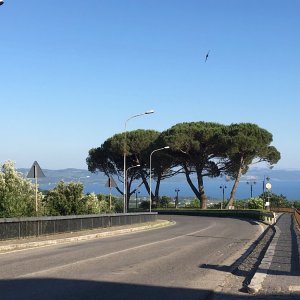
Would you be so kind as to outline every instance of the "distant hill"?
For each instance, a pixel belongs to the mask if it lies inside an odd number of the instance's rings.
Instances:
[[[268,175],[272,184],[272,191],[277,194],[283,194],[290,200],[300,200],[300,170],[293,170],[283,169],[279,170],[275,169],[272,170],[264,168],[251,168],[246,175],[242,176],[237,193],[237,198],[244,199],[250,197],[250,185],[246,183],[252,180],[253,196],[256,196],[262,193],[264,180]],[[105,193],[109,193],[109,189],[105,185],[107,178],[103,173],[92,173],[87,170],[81,169],[70,168],[66,169],[56,170],[43,169],[46,177],[38,179],[40,188],[46,190],[54,188],[61,179],[66,182],[79,181],[83,183],[85,188],[85,192]],[[182,174],[164,181],[161,184],[160,194],[174,197],[176,188],[180,189],[179,193],[181,197],[189,197],[194,195],[186,182],[185,176]],[[234,182],[226,181],[225,178],[205,179],[205,185],[206,193],[209,197],[219,199],[223,196],[219,185],[225,184],[227,188],[225,190],[227,198]],[[17,170],[27,176],[29,169],[22,168]],[[148,196],[144,188],[141,188],[140,195]],[[116,182],[122,191],[122,183],[115,178]],[[121,196],[114,188],[113,190],[116,196]]]
[[[43,169],[43,171],[46,177],[44,177],[39,179],[39,184],[41,188],[45,189],[49,189],[54,187],[58,182],[62,180],[66,182],[76,181],[80,181],[84,184],[101,184],[105,185],[107,178],[103,173],[92,173],[87,170],[82,169],[70,168],[66,169],[55,170]],[[26,176],[30,170],[26,168],[22,168],[17,170]]]

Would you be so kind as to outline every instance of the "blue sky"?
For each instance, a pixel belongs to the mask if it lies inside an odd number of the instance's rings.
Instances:
[[[42,1],[38,0],[18,1],[5,0],[5,4],[0,7],[0,103],[1,113],[0,122],[1,134],[0,163],[10,159],[15,161],[17,167],[30,167],[36,159],[42,168],[59,169],[71,167],[87,169],[85,161],[89,149],[98,146],[111,136],[124,130],[125,119],[153,108],[156,113],[130,120],[127,125],[128,131],[142,128],[162,131],[180,122],[201,121],[211,121],[227,124],[239,122],[253,122],[273,133],[273,145],[281,152],[282,158],[276,167],[300,169],[299,109],[300,91],[300,20],[299,16],[300,4],[299,0],[230,0],[224,1],[180,0],[87,0]],[[205,64],[205,55],[210,49],[210,54]]]

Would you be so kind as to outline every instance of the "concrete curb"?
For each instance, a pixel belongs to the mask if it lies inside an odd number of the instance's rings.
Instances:
[[[206,300],[214,300],[217,294],[222,292],[224,288],[226,285],[227,280],[232,274],[239,266],[243,261],[253,250],[256,246],[258,242],[262,239],[264,235],[271,225],[261,221],[257,221],[257,223],[261,226],[262,230],[262,232],[258,234],[254,242],[249,242],[239,251],[229,258],[229,259],[234,261],[232,265],[230,266],[228,271],[225,273],[227,273],[220,284],[216,285],[216,286],[209,294],[205,299]],[[219,299],[218,296],[217,299]]]
[[[245,248],[244,247],[243,252],[241,256],[237,257],[237,259],[234,264],[230,267],[229,272],[232,273],[235,271],[244,260],[254,249],[260,241],[264,236],[268,229],[271,226],[263,222],[260,222],[265,225],[267,226],[263,227],[264,226],[260,224],[263,228],[262,232],[257,238],[254,243],[251,243],[249,247],[248,243]]]
[[[274,256],[275,250],[281,231],[275,224],[274,226],[275,230],[275,234],[265,254],[265,255],[260,264],[249,285],[247,287],[248,293],[251,294],[256,294],[262,289],[262,285],[266,277]],[[280,219],[281,214],[277,219],[278,222],[279,217]]]
[[[78,232],[78,236],[61,238],[32,242],[27,242],[14,244],[4,245],[0,246],[0,253],[8,253],[9,251],[29,249],[34,248],[47,246],[73,242],[80,241],[92,240],[92,239],[109,237],[117,235],[122,235],[142,231],[156,229],[172,225],[176,223],[173,221],[165,221],[155,224],[150,224],[148,225],[129,228],[95,233],[91,234],[80,235],[80,232]]]

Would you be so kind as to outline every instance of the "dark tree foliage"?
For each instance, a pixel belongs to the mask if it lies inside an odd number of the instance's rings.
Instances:
[[[236,191],[242,174],[246,173],[250,165],[261,162],[266,162],[271,165],[277,163],[280,158],[280,154],[274,146],[270,146],[272,139],[272,134],[266,130],[259,127],[258,125],[250,123],[241,123],[239,124],[232,124],[232,125],[223,127],[223,133],[220,141],[225,145],[226,149],[224,153],[224,174],[228,175],[235,180],[231,193],[227,208],[233,204]]]
[[[165,143],[171,147],[171,152],[176,162],[174,165],[181,168],[182,171],[185,175],[188,183],[194,193],[201,203],[201,208],[207,208],[207,199],[204,187],[204,177],[218,177],[221,171],[220,158],[223,153],[223,145],[219,143],[219,139],[223,125],[217,123],[205,122],[193,122],[189,123],[181,123],[174,126],[162,133]],[[196,174],[197,183],[196,184],[192,181],[191,174]]]
[[[123,171],[124,165],[123,156],[126,152],[126,168],[139,164],[140,167],[130,169],[128,173],[127,192],[127,205],[131,195],[143,184],[149,193],[150,156],[153,154],[151,162],[151,177],[155,183],[155,189],[151,190],[151,198],[154,202],[159,200],[159,188],[162,180],[180,173],[185,173],[187,182],[196,196],[200,200],[201,208],[207,208],[207,198],[205,193],[204,182],[205,177],[217,177],[223,175],[227,175],[235,181],[227,207],[233,204],[235,194],[241,175],[246,173],[250,165],[264,161],[271,165],[277,163],[280,158],[280,154],[275,147],[270,145],[272,141],[272,135],[266,130],[261,128],[255,124],[248,123],[232,124],[228,126],[211,122],[188,122],[177,124],[162,133],[152,130],[139,130],[118,134],[108,139],[99,147],[90,150],[89,155],[86,159],[89,171],[94,172],[100,171],[109,176],[114,176],[123,184]],[[137,187],[131,188],[135,180],[141,181]],[[169,150],[155,151],[165,146],[170,146]],[[117,187],[118,193],[123,194],[122,188]]]
[[[148,180],[149,178],[149,158],[152,151],[161,145],[161,143],[158,139],[161,133],[153,130],[143,130],[139,129],[134,131],[126,132],[126,146],[125,143],[125,133],[115,135],[107,140],[98,148],[94,148],[89,151],[89,155],[86,159],[89,171],[94,172],[99,171],[105,173],[108,177],[112,175],[117,177],[119,182],[123,184],[124,172],[124,151],[126,151],[126,168],[140,164],[140,167],[139,167],[128,170],[127,179],[127,205],[131,195],[143,184],[148,192],[150,192]],[[170,164],[170,160],[158,153],[156,154],[152,164],[153,176],[156,180],[155,194],[155,198],[159,198],[159,189],[160,183],[168,174],[171,169]],[[136,187],[132,189],[132,185],[135,180],[140,180],[141,183]],[[123,195],[122,188],[116,187],[119,193]]]

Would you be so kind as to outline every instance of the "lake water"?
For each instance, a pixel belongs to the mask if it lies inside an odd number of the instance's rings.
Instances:
[[[252,184],[252,194],[254,198],[263,192],[263,179],[270,175],[272,186],[272,192],[286,196],[288,200],[300,200],[300,171],[276,170],[269,174],[263,169],[254,169],[243,176],[239,184],[235,199],[250,199],[251,187],[247,182],[257,182]],[[109,194],[109,189],[105,185],[109,179],[101,173],[91,173],[86,170],[72,169],[64,170],[44,170],[46,177],[39,179],[39,184],[41,189],[51,189],[55,187],[58,181],[63,180],[66,182],[74,181],[83,183],[86,193],[90,192]],[[178,175],[161,182],[160,192],[160,196],[166,196],[175,197],[176,194],[175,189],[180,189],[179,197],[195,197],[183,174]],[[222,192],[221,185],[226,185],[225,194],[225,198],[229,197],[231,189],[233,185],[233,181],[227,181],[223,178],[206,178],[204,182],[205,190],[208,197],[216,199],[222,199]],[[145,188],[141,187],[139,196],[150,197],[146,191]],[[116,196],[121,196],[114,188],[111,193]],[[123,190],[123,184],[115,179],[120,189]],[[137,182],[133,184],[132,189],[138,186]],[[154,191],[155,185],[154,178],[152,188]],[[193,182],[196,182],[195,177],[192,177]]]
[[[276,194],[282,194],[288,198],[288,200],[300,200],[300,182],[296,181],[290,181],[286,182],[282,181],[272,182],[272,192]],[[179,188],[179,197],[193,197],[194,195],[190,187],[184,182],[165,182],[167,181],[161,183],[160,192],[160,196],[166,196],[175,197],[176,195],[175,189]],[[225,199],[229,197],[231,189],[233,185],[231,182],[228,183],[220,181],[212,180],[205,183],[205,190],[208,197],[215,199],[222,199],[222,188],[219,187],[224,184],[228,187],[224,191]],[[245,199],[250,198],[251,190],[250,185],[243,181],[239,183],[238,189],[236,195],[236,199]],[[109,189],[102,185],[98,184],[85,184],[85,192],[91,192],[109,194]],[[253,197],[259,196],[263,191],[263,182],[258,182],[252,185],[252,193]],[[141,187],[139,195],[141,197],[143,196],[148,197],[148,194],[143,187],[142,189]],[[112,194],[116,196],[121,196],[115,189],[112,189]],[[122,191],[124,189],[121,187]]]

